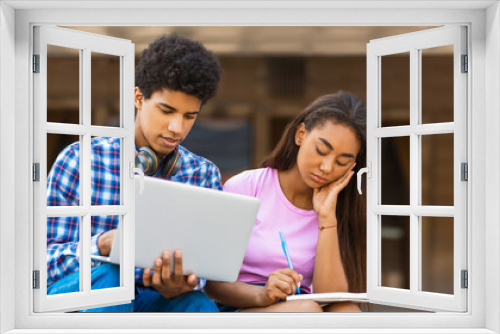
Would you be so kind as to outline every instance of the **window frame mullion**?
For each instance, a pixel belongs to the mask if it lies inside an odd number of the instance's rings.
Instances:
[[[91,125],[91,52],[87,47],[80,51],[81,56],[80,69],[80,90],[81,94],[80,99],[81,103],[80,116],[80,122],[88,131],[81,136],[80,149],[80,193],[81,203],[85,208],[90,209],[91,204],[91,137],[88,130]],[[80,290],[85,294],[90,294],[91,290],[91,263],[90,254],[91,222],[91,215],[88,210],[84,215],[80,227],[81,231],[80,238]]]
[[[410,48],[410,108],[409,113],[411,133],[409,135],[410,184],[409,195],[411,213],[409,219],[410,229],[410,233],[409,237],[410,241],[410,249],[409,258],[410,264],[409,268],[410,284],[410,290],[413,294],[418,291],[421,274],[420,266],[421,252],[420,236],[419,231],[420,217],[412,210],[420,204],[421,186],[421,175],[420,170],[421,154],[420,137],[413,131],[419,124],[421,104],[421,70],[419,58],[420,51],[416,48]]]

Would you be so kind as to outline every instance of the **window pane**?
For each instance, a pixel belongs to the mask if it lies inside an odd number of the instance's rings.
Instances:
[[[409,156],[410,142],[408,137],[394,137],[392,138],[381,138],[381,145],[382,150],[381,157],[381,188],[382,200],[381,204],[386,205],[409,205]]]
[[[439,47],[421,50],[421,75],[422,79],[421,84],[421,91],[422,111],[421,124],[444,122],[453,122],[454,118],[454,93],[453,56],[453,45]]]
[[[80,291],[79,274],[80,267],[77,241],[79,241],[81,217],[49,217],[47,223],[47,294],[49,295],[76,292]],[[72,274],[71,280],[65,278]]]
[[[107,126],[120,127],[120,57],[95,52],[91,52],[91,124],[99,126]]]
[[[408,125],[410,124],[410,52],[405,53],[383,56],[381,58],[381,127]]]
[[[421,137],[422,148],[421,152],[422,160],[422,205],[454,206],[454,134],[440,134],[438,135],[427,135]]]
[[[80,124],[79,112],[80,108],[80,50],[51,45],[47,45],[47,121],[61,123]]]
[[[91,272],[92,282],[95,282],[91,290],[95,290],[107,288],[120,287],[120,257],[121,253],[118,249],[114,249],[112,258],[117,260],[115,264],[106,263],[99,261],[92,260],[92,270]],[[120,218],[118,215],[109,215],[107,216],[92,216],[91,236],[95,236],[101,233],[105,233],[109,231],[117,229]],[[91,249],[91,254],[94,255],[98,249]],[[112,233],[110,232],[104,237],[107,237]],[[116,239],[118,236],[116,233],[115,235]],[[110,254],[105,255],[110,257]],[[119,246],[122,240],[120,240]],[[105,277],[105,279],[101,278]]]
[[[51,134],[47,134],[47,206],[75,206],[80,205],[79,186],[79,153],[79,136],[75,135]]]
[[[111,137],[93,137],[91,147],[92,150],[91,155],[91,201],[92,205],[120,205],[121,192],[120,183],[120,164],[121,138]]]
[[[382,271],[381,275],[382,281],[382,286],[404,289],[409,289],[410,246],[410,218],[407,216],[381,216],[381,222],[382,252],[381,265]]]
[[[442,293],[449,294],[453,294],[454,244],[453,246],[454,227],[453,218],[449,217],[421,217],[422,227],[422,291]]]

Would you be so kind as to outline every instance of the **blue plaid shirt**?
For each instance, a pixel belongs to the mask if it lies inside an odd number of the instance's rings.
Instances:
[[[91,140],[91,201],[92,205],[120,205],[120,138],[96,137]],[[47,219],[47,286],[79,270],[79,217],[53,217]],[[47,206],[79,206],[79,143],[73,143],[65,148],[58,156],[52,167],[47,180]],[[175,176],[169,176],[168,180],[185,183],[206,188],[222,189],[219,169],[210,161],[194,154],[183,147],[179,145],[179,152],[182,158],[182,166]],[[117,228],[119,216],[93,216],[91,220],[91,255],[100,255],[97,243],[99,236],[106,231]],[[142,284],[143,269],[135,268],[135,282]],[[205,284],[205,280],[201,279],[196,289],[201,289]],[[92,266],[101,265],[97,262],[92,262]]]

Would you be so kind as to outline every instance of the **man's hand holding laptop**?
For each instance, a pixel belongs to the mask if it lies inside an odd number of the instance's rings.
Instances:
[[[183,275],[182,260],[182,253],[179,249],[174,251],[174,273],[171,275],[170,268],[172,259],[170,251],[165,250],[162,254],[162,258],[156,258],[154,266],[154,272],[151,276],[151,269],[145,269],[143,275],[143,282],[146,287],[152,287],[157,291],[162,294],[164,298],[169,299],[175,298],[182,294],[192,290],[198,283],[199,279],[193,274],[187,275]]]
[[[169,299],[175,298],[184,293],[191,291],[198,283],[199,279],[194,274],[188,275],[183,275],[182,260],[182,253],[179,249],[174,252],[174,271],[171,275],[170,268],[170,264],[172,257],[170,251],[166,250],[162,252],[162,258],[158,257],[155,261],[153,275],[151,275],[151,269],[145,269],[143,273],[143,282],[144,286],[154,288],[157,292],[161,293],[164,298]],[[98,245],[101,256],[109,256],[117,230],[113,229],[102,234],[98,239]]]

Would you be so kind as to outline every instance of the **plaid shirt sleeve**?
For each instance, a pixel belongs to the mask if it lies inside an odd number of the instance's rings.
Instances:
[[[47,273],[48,277],[47,284],[49,285],[69,274],[73,273],[79,269],[79,217],[51,217],[47,219]],[[47,180],[47,206],[74,206],[79,205],[79,152],[78,147],[74,144],[65,148],[59,155],[54,163]],[[98,235],[92,237],[92,253],[98,252],[97,243]]]
[[[218,167],[215,164],[211,163],[207,166],[206,178],[205,179],[205,184],[202,185],[203,187],[210,188],[218,190],[222,190],[222,185],[220,171]]]

